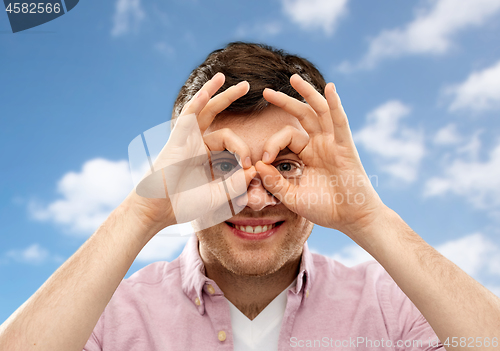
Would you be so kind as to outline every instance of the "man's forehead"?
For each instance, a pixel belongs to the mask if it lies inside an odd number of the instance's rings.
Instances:
[[[244,114],[236,114],[229,112],[223,112],[216,116],[206,132],[212,132],[223,128],[240,129],[246,129],[254,132],[259,130],[259,134],[266,130],[270,130],[281,129],[287,125],[291,125],[299,129],[303,129],[297,118],[291,115],[280,108],[271,105],[264,110],[260,112]]]
[[[255,114],[239,114],[221,113],[215,117],[209,128],[209,129],[216,130],[224,128],[230,126],[241,124],[248,125],[254,122],[253,120],[256,119]]]

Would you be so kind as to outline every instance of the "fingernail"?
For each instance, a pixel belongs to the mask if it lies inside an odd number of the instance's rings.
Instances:
[[[270,159],[270,156],[268,152],[264,152],[262,159],[262,160],[264,163],[268,163]]]
[[[242,81],[240,82],[236,85],[237,87],[248,84],[248,82],[246,81]]]
[[[244,161],[244,165],[246,169],[247,168],[251,167],[252,163],[250,157],[246,157]]]
[[[268,93],[275,94],[276,94],[276,91],[270,88],[266,88],[264,89],[268,91]]]
[[[214,79],[219,76],[224,74],[220,73],[222,72],[218,72],[211,78]]]

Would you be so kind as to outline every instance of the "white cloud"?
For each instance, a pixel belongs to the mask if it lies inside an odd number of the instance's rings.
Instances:
[[[128,161],[114,161],[98,158],[85,162],[80,172],[67,172],[58,183],[57,190],[62,197],[45,206],[31,203],[30,210],[33,217],[39,220],[52,222],[76,234],[91,235],[107,217],[125,198],[133,188]],[[190,224],[186,223],[169,227],[161,231],[145,246],[137,257],[137,261],[150,262],[157,260],[170,260],[175,253],[185,244],[193,230]],[[23,251],[13,251],[8,254],[11,259],[15,257],[19,260],[43,261],[49,257],[48,252],[37,245],[34,245]]]
[[[112,36],[120,36],[126,34],[132,30],[137,30],[140,24],[145,18],[145,14],[142,8],[141,4],[141,0],[117,0],[115,4],[115,11],[113,19],[113,27],[111,32]]]
[[[397,178],[407,182],[412,182],[417,178],[417,174],[420,163],[425,153],[424,137],[422,132],[402,126],[400,120],[405,117],[410,113],[410,108],[399,101],[392,100],[378,107],[367,115],[367,124],[360,130],[354,133],[353,137],[356,143],[363,146],[367,151],[377,156],[377,160],[381,169],[386,172]]]
[[[464,155],[470,159],[477,159],[482,145],[481,143],[480,136],[482,134],[483,130],[478,130],[476,131],[475,131],[471,138],[469,142],[468,142],[464,145],[458,147],[457,152],[459,154]]]
[[[50,257],[49,252],[38,244],[33,244],[25,249],[17,250],[11,250],[6,253],[5,257],[12,259],[18,262],[26,263],[31,264],[40,264],[46,261]]]
[[[340,68],[343,72],[358,68],[372,68],[380,61],[386,58],[394,58],[406,55],[425,54],[437,55],[447,53],[453,45],[452,40],[457,33],[469,27],[482,25],[500,10],[500,0],[439,0],[425,2],[426,6],[419,9],[415,12],[415,18],[404,27],[388,30],[384,30],[371,40],[367,54],[356,67],[348,63],[343,63]]]
[[[282,0],[282,5],[283,11],[289,18],[293,22],[305,29],[321,29],[328,35],[332,35],[339,21],[347,11],[347,6],[348,0]]]
[[[57,186],[57,190],[61,197],[45,207],[31,202],[30,211],[35,219],[54,222],[68,229],[72,232],[87,235],[92,233],[107,217],[111,211],[119,205],[133,188],[128,161],[113,161],[97,158],[86,162],[80,172],[69,172],[60,179]]]
[[[439,252],[456,264],[467,273],[476,279],[481,280],[480,277],[487,277],[489,276],[500,277],[500,248],[489,239],[480,233],[475,233],[464,237],[446,242],[436,247]]]
[[[461,142],[462,138],[458,132],[457,129],[456,125],[452,123],[450,123],[444,127],[437,131],[437,132],[434,137],[434,143],[440,145],[453,145]]]
[[[476,134],[471,141],[462,151],[469,153],[465,157],[458,156],[443,167],[443,175],[429,179],[425,184],[424,195],[428,197],[442,195],[449,193],[464,197],[473,204],[477,208],[494,210],[500,208],[500,143],[490,152],[489,157],[486,161],[481,161],[477,159],[477,155],[480,144]]]
[[[449,111],[457,111],[461,110],[477,112],[500,109],[500,60],[496,64],[481,71],[471,73],[465,81],[459,84],[448,87],[444,89],[444,94],[453,97],[449,107]]]
[[[151,262],[161,260],[171,260],[176,253],[182,248],[189,239],[190,235],[193,231],[190,223],[167,228],[161,231],[154,237],[149,242],[140,252],[136,259],[137,261],[146,262]]]

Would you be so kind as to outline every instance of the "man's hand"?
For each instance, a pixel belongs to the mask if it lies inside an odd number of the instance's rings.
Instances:
[[[327,227],[337,229],[348,235],[359,231],[361,227],[367,226],[375,220],[384,206],[365,172],[354,144],[346,115],[332,82],[325,86],[325,98],[298,75],[293,75],[290,80],[291,84],[308,103],[301,102],[283,93],[266,89],[263,95],[266,100],[298,118],[308,135],[292,127],[288,127],[272,136],[265,144],[263,160],[255,165],[267,190],[285,204],[289,209],[315,223]],[[281,150],[287,147],[299,156],[305,166],[301,177],[295,181],[283,177],[276,168],[270,165]]]
[[[154,223],[161,229],[171,224],[188,222],[206,215],[212,219],[216,218],[222,221],[231,217],[231,212],[227,218],[218,218],[215,212],[222,205],[228,202],[228,197],[232,199],[244,193],[256,173],[255,169],[251,164],[249,147],[235,134],[229,130],[221,130],[205,135],[204,134],[214,118],[234,101],[248,92],[249,86],[247,82],[242,82],[211,98],[224,83],[224,74],[218,73],[200,89],[198,93],[186,104],[177,120],[168,141],[153,164],[154,172],[149,172],[137,187],[137,193],[142,197],[134,196],[134,202],[139,218],[150,225]],[[220,181],[212,182],[214,175],[211,159],[211,152],[227,150],[239,156],[243,167],[226,178],[224,183]],[[210,221],[207,225],[217,224]]]
[[[292,85],[309,104],[303,103],[284,94],[267,89],[264,93],[266,100],[297,117],[308,135],[296,129],[290,128],[277,133],[267,141],[264,151],[263,162],[256,163],[256,169],[264,180],[264,186],[290,209],[315,223],[340,230],[349,236],[376,259],[386,270],[424,316],[442,341],[448,338],[469,336],[478,337],[497,337],[500,324],[500,300],[495,296],[429,245],[420,237],[393,211],[383,204],[371,184],[362,166],[350,132],[347,119],[333,84],[329,83],[325,88],[326,99],[297,75],[293,75],[290,80]],[[296,153],[305,165],[302,176],[297,182],[286,179],[270,164],[281,149],[286,147]],[[446,349],[466,350],[466,346]]]

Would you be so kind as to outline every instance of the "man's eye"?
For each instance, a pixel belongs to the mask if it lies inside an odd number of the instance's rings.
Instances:
[[[282,162],[275,166],[276,168],[283,176],[288,177],[296,177],[301,175],[302,171],[301,167],[293,162]]]
[[[277,170],[281,172],[289,172],[293,170],[296,166],[290,163],[286,162],[287,163],[282,163],[276,166]]]
[[[220,161],[216,161],[212,163],[212,167],[215,179],[219,178],[224,177],[231,173],[233,171],[234,171],[237,166],[237,165],[236,161],[232,161],[222,160]]]
[[[222,172],[226,172],[226,173],[231,171],[234,167],[230,162],[221,162],[219,163],[214,165],[214,169],[216,169]]]

